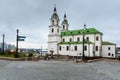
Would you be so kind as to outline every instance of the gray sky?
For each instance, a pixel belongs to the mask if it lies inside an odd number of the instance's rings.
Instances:
[[[2,42],[2,34],[5,34],[6,37],[5,40],[7,43],[15,44],[16,38],[16,29],[19,29],[20,31],[19,35],[23,35],[27,37],[25,42],[18,42],[20,43],[19,47],[34,48],[41,48],[39,47],[43,46],[43,48],[47,47],[47,43],[48,27],[50,23],[50,18],[53,12],[53,8],[55,3],[56,5],[58,14],[61,21],[63,20],[63,16],[66,11],[68,21],[70,26],[69,25],[69,29],[79,29],[83,28],[84,23],[88,24],[87,25],[87,27],[93,27],[97,29],[102,32],[103,32],[103,40],[105,41],[109,41],[117,44],[120,45],[120,37],[118,37],[120,34],[120,0],[0,0],[0,30],[1,40],[0,42]]]

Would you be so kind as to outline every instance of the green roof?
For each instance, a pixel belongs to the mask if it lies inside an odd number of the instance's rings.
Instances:
[[[96,33],[102,34],[102,33],[94,28],[89,28],[85,29],[75,30],[70,30],[62,32],[61,31],[61,36],[68,36],[75,35],[79,35],[84,33],[85,34],[98,34]]]
[[[102,45],[116,45],[116,44],[106,41],[104,41],[103,40]]]
[[[61,45],[62,44],[80,44],[84,43],[80,41],[72,42],[74,41],[70,42],[62,42],[58,43]],[[85,44],[92,44],[92,42],[88,41],[86,41]]]

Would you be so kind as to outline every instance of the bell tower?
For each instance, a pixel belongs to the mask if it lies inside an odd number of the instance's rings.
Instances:
[[[68,30],[69,25],[68,22],[66,15],[65,13],[64,15],[64,20],[62,22],[62,31],[64,31]]]
[[[57,50],[58,46],[57,45],[60,41],[60,28],[59,24],[60,20],[58,15],[57,12],[56,6],[54,6],[53,14],[52,15],[50,19],[49,33],[48,38],[48,53],[51,54],[58,54],[58,50],[57,52],[58,48]]]

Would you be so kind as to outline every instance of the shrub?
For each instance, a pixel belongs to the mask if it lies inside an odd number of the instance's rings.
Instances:
[[[32,57],[33,55],[33,53],[29,53],[29,57]]]

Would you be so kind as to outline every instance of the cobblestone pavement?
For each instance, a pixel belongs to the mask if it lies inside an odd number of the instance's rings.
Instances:
[[[71,61],[39,61],[35,62],[29,61],[8,61],[0,60],[0,80],[120,80],[119,75],[120,77],[120,63],[111,62],[101,61],[89,63],[74,63]]]
[[[2,67],[3,69],[8,63],[9,65],[10,61],[0,60],[0,71]]]

